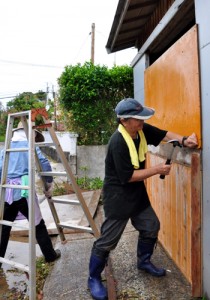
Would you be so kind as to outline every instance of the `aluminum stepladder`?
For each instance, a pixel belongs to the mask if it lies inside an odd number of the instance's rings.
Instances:
[[[28,138],[28,148],[10,149],[10,144],[12,136],[12,131],[14,123],[15,118],[23,118],[27,113],[30,124],[31,120],[31,113],[22,112],[8,115],[8,120],[7,125],[5,145],[5,153],[3,162],[2,167],[1,182],[0,189],[0,239],[1,237],[2,225],[9,226],[19,227],[24,228],[29,230],[29,265],[20,264],[20,263],[0,257],[0,263],[6,263],[25,272],[29,275],[29,300],[36,300],[36,259],[35,236],[35,196],[35,170],[34,151],[35,147],[34,138],[35,134],[33,129],[29,127]],[[5,197],[6,188],[21,189],[28,190],[29,206],[29,225],[27,228],[19,225],[18,221],[14,222],[10,222],[3,220],[4,203]],[[9,158],[9,154],[12,152],[28,152],[29,186],[7,184],[7,178]]]
[[[43,185],[46,189],[46,183],[44,179],[47,176],[67,176],[72,185],[78,200],[63,200],[56,197],[56,199],[50,198],[47,199],[62,243],[66,243],[66,240],[63,232],[63,228],[68,228],[91,233],[97,238],[100,234],[90,213],[80,189],[77,184],[68,162],[65,156],[54,130],[51,122],[48,118],[48,115],[45,109],[31,109],[33,110],[8,115],[8,119],[5,146],[5,156],[2,171],[2,175],[0,189],[1,196],[0,200],[0,238],[2,225],[21,227],[17,222],[9,222],[3,220],[3,215],[5,192],[7,187],[14,188],[25,189],[29,191],[29,266],[23,265],[0,257],[0,262],[4,262],[9,264],[28,273],[29,275],[29,300],[36,300],[36,259],[35,236],[35,213],[34,209],[35,193],[35,170],[37,170],[42,180]],[[15,118],[20,118],[27,136],[29,147],[26,149],[16,149],[15,151],[29,151],[29,186],[14,186],[6,184],[7,173],[8,167],[9,153],[15,150],[9,148],[10,143],[12,136],[12,131]],[[35,146],[44,147],[51,145],[55,146],[57,152],[66,172],[43,172],[36,153]],[[82,205],[81,206],[90,226],[88,227],[75,225],[68,222],[60,222],[54,203]],[[42,128],[46,128],[49,132],[53,142],[51,143],[35,143],[35,134],[34,129],[39,129]],[[41,116],[44,124],[39,126],[35,126],[35,121],[37,116]]]
[[[60,199],[58,197],[54,198],[47,199],[55,222],[56,226],[62,242],[65,243],[66,241],[65,237],[63,233],[63,228],[75,229],[79,231],[90,232],[88,233],[93,233],[96,238],[100,236],[100,234],[91,215],[83,196],[81,191],[76,182],[75,178],[73,174],[70,166],[63,151],[56,134],[54,130],[51,122],[48,117],[48,115],[44,107],[40,109],[35,109],[31,110],[32,114],[33,123],[38,115],[41,116],[44,124],[37,126],[33,126],[33,129],[41,129],[46,128],[48,131],[52,140],[52,143],[46,143],[44,142],[35,144],[40,147],[45,147],[50,145],[55,147],[58,155],[60,159],[65,170],[64,172],[44,172],[41,170],[41,166],[38,161],[36,165],[42,179],[47,176],[67,176],[68,180],[71,182],[72,186],[77,198],[76,200]],[[71,205],[80,205],[88,221],[89,225],[88,227],[71,224],[68,222],[60,222],[57,212],[53,203],[57,203]]]

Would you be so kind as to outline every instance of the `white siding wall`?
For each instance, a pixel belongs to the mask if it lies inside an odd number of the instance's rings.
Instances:
[[[144,104],[144,71],[146,67],[146,55],[143,55],[139,61],[136,64],[133,69],[134,75],[134,98],[140,102],[142,104]]]

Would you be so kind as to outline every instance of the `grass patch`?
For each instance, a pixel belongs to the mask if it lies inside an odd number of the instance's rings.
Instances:
[[[103,181],[98,177],[93,178],[85,177],[80,177],[82,178],[77,178],[76,181],[79,187],[83,189],[92,190],[94,190],[101,189],[103,185]]]
[[[5,136],[1,136],[0,134],[0,142],[5,142]]]
[[[98,177],[93,178],[85,177],[79,177],[81,178],[76,178],[76,182],[80,189],[85,190],[93,190],[102,189],[103,183],[103,181]],[[59,184],[54,181],[53,196],[57,196],[69,194],[75,193],[72,185],[66,182],[60,183]]]

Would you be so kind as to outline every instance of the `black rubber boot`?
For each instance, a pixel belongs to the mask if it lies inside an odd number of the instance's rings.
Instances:
[[[54,250],[51,240],[47,231],[47,229],[44,220],[42,219],[40,223],[36,226],[36,235],[37,243],[38,243],[43,254],[46,262],[52,262],[59,258],[61,255],[61,253],[59,249]]]
[[[140,239],[138,240],[137,253],[137,257],[138,257],[137,261],[137,265],[138,269],[144,270],[150,274],[157,277],[165,276],[166,274],[166,270],[162,268],[157,268],[150,260],[153,253],[154,247],[156,243],[156,239],[148,239],[145,241]]]
[[[93,254],[92,254],[90,258],[89,269],[88,287],[93,298],[93,299],[98,300],[104,300],[108,299],[107,291],[103,284],[102,283],[101,274],[106,264],[107,259],[105,257],[104,259],[100,257]]]

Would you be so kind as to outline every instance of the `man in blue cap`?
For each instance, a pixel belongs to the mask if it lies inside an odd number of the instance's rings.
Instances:
[[[101,236],[94,242],[90,259],[88,284],[92,297],[97,300],[102,300],[107,299],[107,291],[101,281],[101,274],[104,268],[111,250],[115,249],[120,239],[129,219],[134,227],[139,233],[137,249],[137,265],[138,269],[144,270],[154,276],[164,276],[166,273],[165,269],[156,267],[150,260],[157,240],[160,227],[160,223],[150,203],[148,195],[145,187],[144,180],[155,175],[168,175],[172,166],[162,163],[145,169],[145,160],[148,144],[156,146],[162,141],[168,141],[174,139],[178,140],[180,144],[185,147],[193,148],[197,147],[197,139],[194,133],[187,137],[168,131],[162,130],[143,122],[152,117],[155,112],[153,108],[143,107],[137,100],[130,98],[120,100],[115,109],[119,125],[117,129],[110,139],[107,154],[105,161],[105,175],[103,191],[103,198],[105,215],[105,219],[101,228]]]

